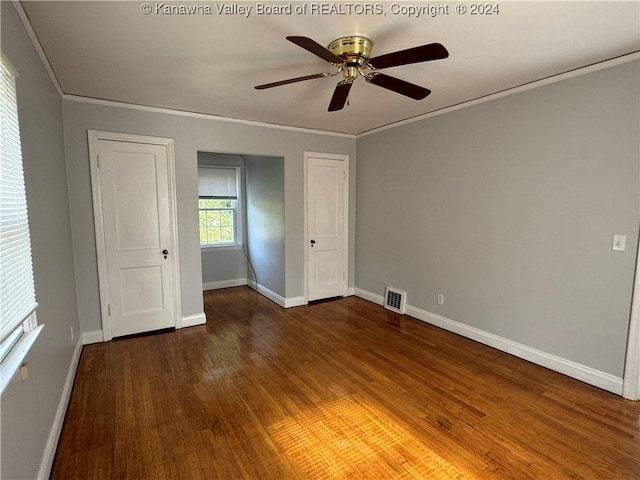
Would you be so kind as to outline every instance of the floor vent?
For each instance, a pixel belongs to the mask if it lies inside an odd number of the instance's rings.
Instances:
[[[405,314],[405,306],[406,292],[391,287],[387,287],[385,291],[384,308],[385,308],[400,314]]]

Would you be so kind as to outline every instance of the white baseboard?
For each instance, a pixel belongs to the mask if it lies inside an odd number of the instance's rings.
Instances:
[[[220,281],[211,282],[203,283],[203,291],[220,289],[241,286],[247,285],[248,283],[246,278],[239,278],[239,279]]]
[[[184,328],[204,324],[206,323],[206,317],[203,311],[203,313],[198,314],[185,317],[182,317],[179,324],[176,328]],[[83,345],[87,345],[97,343],[102,343],[104,339],[102,330],[91,331],[82,333],[82,341]]]
[[[346,289],[348,290],[347,291],[346,296],[354,296],[355,294],[355,289],[354,287],[350,287]]]
[[[186,317],[182,317],[179,328],[184,328],[193,326],[206,324],[206,316],[204,312],[198,314],[192,315]]]
[[[286,298],[285,301],[284,307],[287,308],[296,307],[301,306],[306,304],[304,296],[298,296],[300,297],[296,297]]]
[[[354,288],[355,295],[366,300],[379,305],[383,305],[384,301],[384,296],[375,294],[368,291],[357,288]]]
[[[289,308],[304,305],[306,299],[302,296],[299,297],[285,298],[250,279],[244,278],[238,279],[203,283],[203,291],[219,289],[242,286],[246,285],[255,290],[275,303],[285,308]]]
[[[102,330],[94,330],[96,331],[83,332],[81,336],[83,346],[84,345],[97,343],[101,343],[104,341],[103,334]]]
[[[255,290],[262,295],[284,308],[285,306],[285,298],[250,279],[248,279],[247,285],[251,288]]]
[[[70,365],[54,420],[45,447],[38,474],[38,479],[49,479],[50,475],[65,417],[75,378],[76,372],[84,342],[84,334],[76,343]]]
[[[493,334],[429,312],[407,304],[405,311],[407,315],[446,330],[452,332],[544,367],[618,395],[622,395],[623,379],[615,376],[566,359]],[[357,288],[355,294],[359,297],[377,304],[382,305],[385,297]]]

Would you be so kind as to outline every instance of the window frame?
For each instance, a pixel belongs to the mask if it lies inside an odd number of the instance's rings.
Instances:
[[[199,204],[198,213],[212,211],[220,212],[230,211],[232,216],[232,241],[228,242],[204,243],[200,243],[201,248],[219,247],[226,246],[232,246],[239,245],[238,236],[238,199],[228,199],[235,203],[232,207],[201,208]],[[199,202],[202,200],[220,200],[210,197],[203,197],[199,196]]]
[[[1,51],[0,74],[0,94],[3,104],[0,121],[4,126],[0,135],[2,139],[3,166],[11,173],[5,183],[9,188],[5,193],[10,200],[7,204],[10,221],[7,225],[11,234],[0,238],[0,256],[10,259],[9,251],[14,260],[7,265],[1,262],[5,269],[1,273],[5,287],[11,292],[7,298],[15,300],[3,303],[3,307],[8,309],[10,321],[1,326],[2,336],[0,340],[0,395],[4,391],[20,367],[45,325],[38,326],[36,312],[38,306],[35,296],[35,287],[26,191],[20,133],[16,81],[19,73],[5,55]],[[15,258],[23,259],[16,263]]]
[[[198,169],[214,169],[235,170],[237,196],[231,200],[235,200],[235,207],[221,209],[224,210],[233,210],[234,233],[234,241],[230,242],[209,243],[207,244],[200,243],[201,250],[214,249],[235,249],[242,248],[243,244],[243,222],[242,197],[243,193],[242,186],[242,169],[238,166],[198,164]],[[220,197],[201,195],[199,190],[198,195],[198,220],[201,211],[206,210],[215,210],[213,209],[200,209],[199,200],[214,199],[230,199],[227,197]],[[200,233],[200,224],[199,226],[199,235]]]

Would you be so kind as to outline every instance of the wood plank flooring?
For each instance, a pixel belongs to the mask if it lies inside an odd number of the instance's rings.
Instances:
[[[340,299],[284,310],[245,286],[205,293],[207,325],[86,346],[83,350],[51,478],[56,479],[446,479],[640,479],[640,402],[631,402],[598,389],[354,297]]]

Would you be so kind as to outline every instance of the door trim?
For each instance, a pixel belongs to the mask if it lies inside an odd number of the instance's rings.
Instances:
[[[628,332],[628,341],[623,380],[623,389],[622,396],[627,399],[632,400],[640,400],[640,247],[636,249],[636,266],[633,289],[629,331]]]
[[[304,221],[303,225],[304,231],[303,239],[304,265],[303,281],[304,295],[304,304],[308,304],[308,262],[309,258],[307,246],[310,240],[308,229],[308,164],[310,158],[319,158],[344,162],[345,177],[344,188],[344,227],[343,250],[343,264],[345,273],[342,288],[342,296],[347,296],[348,292],[349,266],[349,194],[350,190],[349,167],[349,155],[343,154],[335,154],[304,151],[303,175],[304,203]]]
[[[166,147],[168,167],[169,209],[171,226],[170,239],[171,258],[174,273],[173,298],[174,310],[173,314],[175,328],[182,328],[181,313],[181,291],[180,282],[177,213],[176,207],[177,203],[176,190],[174,145],[174,139],[119,133],[92,130],[88,130],[88,139],[95,237],[96,237],[96,253],[98,272],[99,291],[103,341],[110,341],[112,337],[110,318],[108,312],[109,294],[107,276],[107,264],[106,249],[102,211],[102,199],[98,163],[98,144],[100,140],[159,145]]]

